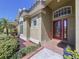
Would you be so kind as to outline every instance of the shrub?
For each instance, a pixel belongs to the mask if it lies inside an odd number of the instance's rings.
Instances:
[[[39,46],[38,45],[36,46],[32,46],[26,47],[21,49],[10,58],[11,59],[19,59],[28,54],[36,50]]]
[[[4,37],[0,39],[0,59],[8,59],[15,53],[18,46],[18,42],[17,42],[16,38],[15,38],[8,36],[6,37]]]

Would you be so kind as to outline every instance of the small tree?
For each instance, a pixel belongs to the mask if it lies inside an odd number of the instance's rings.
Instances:
[[[3,31],[2,20],[0,20],[0,33],[4,32]]]
[[[1,24],[3,32],[4,30],[5,29],[7,36],[9,34],[8,29],[8,20],[4,18],[1,18],[1,22],[3,22]]]

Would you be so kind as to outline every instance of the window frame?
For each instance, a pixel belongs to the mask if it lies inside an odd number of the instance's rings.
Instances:
[[[20,34],[23,34],[23,24],[24,20],[23,22],[23,17],[20,17],[19,23],[20,29]]]
[[[31,18],[31,28],[38,28],[38,21],[39,17],[37,16],[35,16]],[[34,25],[34,21],[36,21],[36,25]]]
[[[72,14],[72,6],[66,6],[62,7],[58,9],[53,12],[53,18],[56,18],[64,16],[67,16]],[[70,14],[68,13],[64,14],[64,9],[67,9],[66,12],[68,12],[68,9],[67,8],[70,8]],[[60,9],[63,14],[62,13],[62,16],[60,12],[59,11]],[[55,16],[57,12],[58,12],[58,16]],[[60,15],[59,17],[59,12],[60,13]]]

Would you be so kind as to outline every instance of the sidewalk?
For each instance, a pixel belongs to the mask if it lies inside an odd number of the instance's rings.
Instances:
[[[63,56],[53,51],[46,48],[43,49],[36,54],[29,59],[63,59]]]

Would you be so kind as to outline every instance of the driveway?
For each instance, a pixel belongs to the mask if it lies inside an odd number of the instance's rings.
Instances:
[[[63,56],[57,53],[46,48],[43,49],[36,54],[29,59],[63,59]]]

